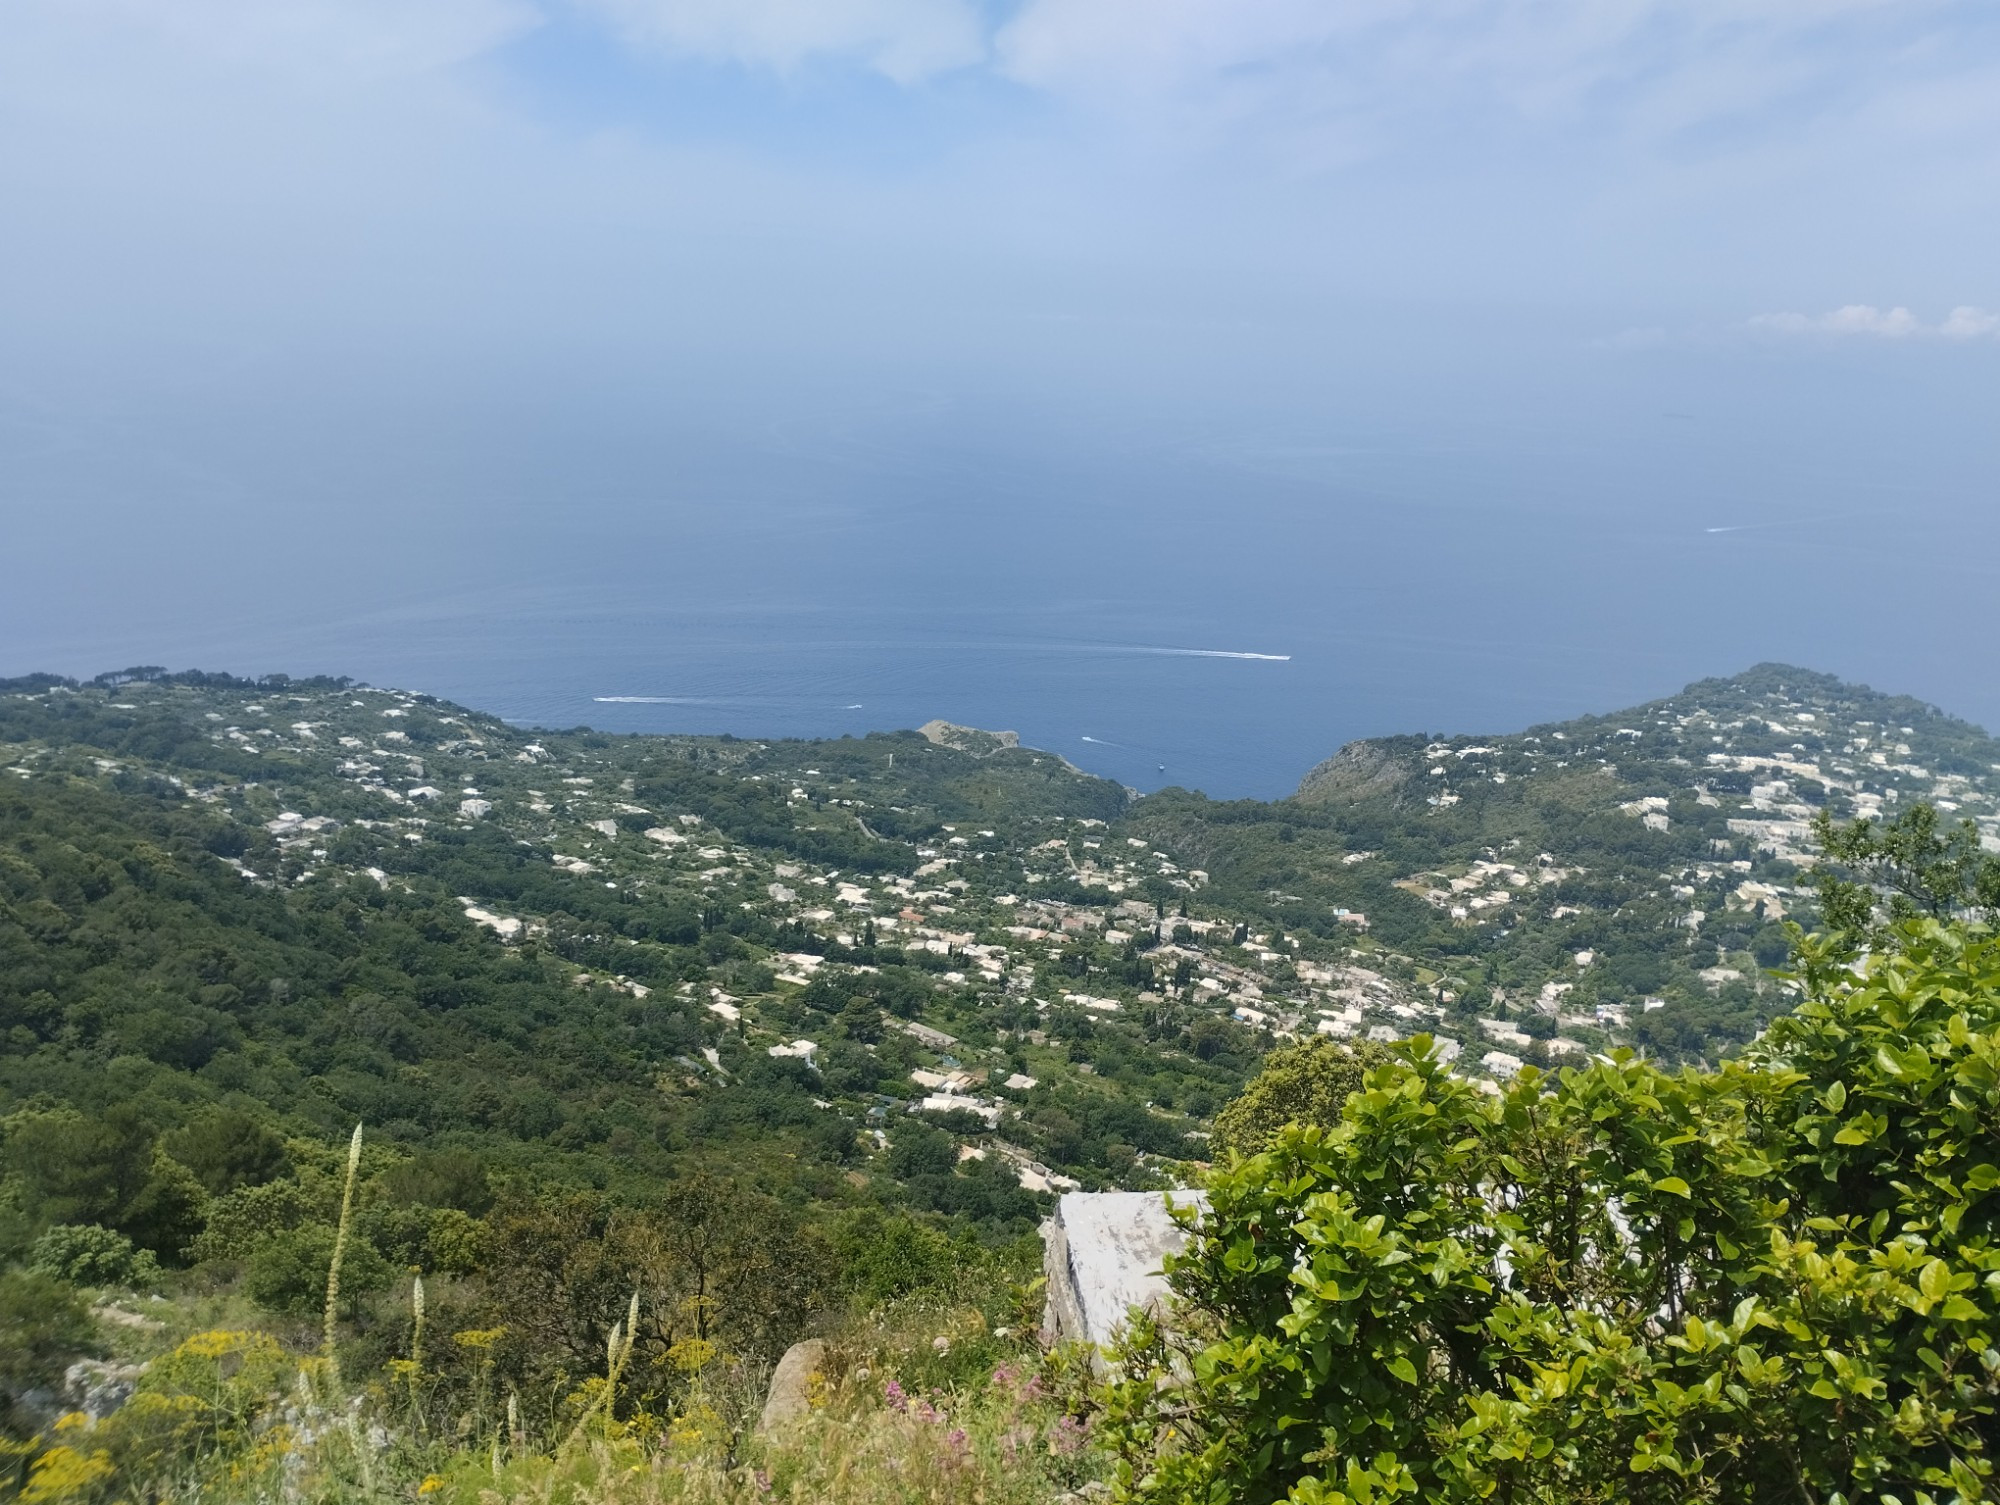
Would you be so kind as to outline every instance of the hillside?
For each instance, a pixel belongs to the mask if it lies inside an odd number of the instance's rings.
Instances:
[[[1463,1044],[1461,1069],[1505,1074],[1509,1061],[1633,1040],[1664,1056],[1712,1056],[1749,1037],[1782,999],[1761,970],[1780,961],[1813,810],[1874,814],[1922,798],[2000,831],[1993,782],[2000,744],[1934,709],[1777,665],[1627,711],[1497,737],[1355,743],[1310,772],[1288,801],[1214,802],[1176,790],[1139,800],[1010,739],[946,726],[812,743],[526,731],[428,697],[334,683],[135,673],[88,685],[17,681],[0,699],[7,904],[0,930],[10,1094],[130,1100],[183,1073],[329,1133],[360,1116],[401,1140],[484,1131],[524,1162],[573,1158],[592,1181],[602,1145],[641,1178],[750,1128],[730,1105],[754,1087],[794,1106],[760,1104],[749,1120],[827,1146],[834,1165],[912,1105],[985,1131],[1010,1180],[1032,1188],[1129,1179],[1149,1163],[1200,1154],[1199,1126],[1277,1033],[1437,1033]]]
[[[1141,798],[1004,735],[951,726],[815,742],[527,730],[424,696],[345,683],[131,671],[82,685],[45,676],[0,685],[0,1259],[29,1259],[98,1288],[145,1283],[147,1258],[169,1269],[177,1300],[92,1341],[145,1359],[222,1314],[309,1348],[339,1212],[340,1145],[358,1120],[368,1132],[339,1317],[363,1370],[411,1347],[409,1273],[430,1284],[433,1321],[468,1341],[432,1358],[437,1416],[458,1416],[512,1387],[535,1438],[560,1438],[636,1280],[646,1309],[635,1362],[672,1406],[725,1377],[740,1400],[792,1338],[914,1301],[920,1355],[942,1318],[994,1333],[950,1362],[995,1363],[1020,1342],[1037,1223],[1062,1189],[1183,1185],[1202,1168],[1212,1116],[1287,1036],[1432,1036],[1482,1092],[1536,1062],[1631,1042],[1668,1061],[1730,1053],[1790,999],[1762,970],[1783,960],[1812,812],[1885,813],[1923,798],[1995,835],[1994,742],[1933,708],[1769,665],[1632,711],[1480,739],[1391,738],[1342,748],[1281,802],[1215,802],[1178,790]],[[0,1324],[41,1322],[55,1286],[0,1290]],[[19,1367],[2,1376],[22,1436],[35,1420]]]
[[[1171,792],[1136,805],[1125,825],[1209,871],[1208,899],[1296,937],[1344,940],[1341,910],[1355,942],[1346,949],[1353,986],[1333,987],[1301,968],[1291,1000],[1334,1025],[1406,1032],[1419,1019],[1508,1071],[1507,1058],[1632,1041],[1663,1057],[1712,1057],[1751,1037],[1783,999],[1762,973],[1786,954],[1780,920],[1806,912],[1811,816],[1822,808],[1841,818],[1889,815],[1920,800],[1978,824],[1987,846],[2000,845],[2000,742],[1932,707],[1786,666],[1766,665],[1630,710],[1498,736],[1390,739],[1353,744],[1309,772],[1288,801],[1219,803]],[[1368,990],[1400,992],[1402,1010],[1365,1007]]]
[[[523,1172],[591,1186],[647,1185],[713,1161],[784,1194],[850,1205],[907,1204],[1003,1230],[1029,1228],[1048,1188],[1146,1177],[1145,1163],[1199,1152],[1189,1131],[1243,1080],[1263,1046],[1253,1031],[1215,1019],[1184,1044],[1148,1039],[1138,1019],[1087,1023],[1116,1002],[1075,1003],[1092,975],[1132,972],[1133,920],[1111,925],[1086,858],[1127,795],[1044,754],[994,744],[963,752],[908,733],[789,745],[524,731],[423,697],[328,683],[258,685],[188,678],[35,688],[0,697],[0,827],[5,833],[0,989],[9,1035],[0,1077],[11,1102],[51,1097],[95,1110],[118,1102],[171,1126],[201,1100],[255,1100],[297,1132],[331,1135],[359,1117],[391,1143],[472,1145]],[[933,1118],[978,1138],[978,1155],[957,1173],[950,1139],[907,1118],[926,1102]]]

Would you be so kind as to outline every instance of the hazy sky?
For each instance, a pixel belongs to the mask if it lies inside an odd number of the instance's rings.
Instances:
[[[1310,320],[1336,338],[1350,308],[1392,302],[1427,324],[1522,309],[1598,337],[1991,338],[2000,134],[2000,11],[1989,4],[1896,0],[1031,0],[178,0],[11,0],[0,23],[8,315],[34,331],[255,347],[333,326],[529,340],[541,334],[707,331],[720,322],[811,317],[806,337],[850,338],[877,319],[916,340],[928,319]]]
[[[1034,446],[1158,457],[1164,442],[1218,480],[1192,505],[1226,513],[1242,485],[1345,486],[1345,508],[1473,505],[1571,513],[1583,529],[1637,513],[1690,534],[1749,526],[1848,550],[1830,578],[1861,593],[1896,549],[1947,560],[1964,611],[1987,607],[2000,372],[2000,5],[1939,0],[304,0],[9,0],[0,14],[0,523],[35,569],[0,607],[0,671],[232,652],[258,611],[407,601],[439,559],[514,579],[480,539],[534,521],[606,536],[632,524],[642,493],[654,531],[779,528],[868,504],[811,479],[989,425],[1017,437],[996,472]],[[1935,626],[1897,627],[1901,596],[1826,617],[1820,664],[1862,667],[1979,715],[2000,712],[1982,657]],[[1702,671],[1728,672],[1789,642],[1794,608],[1746,616],[1739,654],[1701,639]],[[1138,480],[1097,484],[1090,505],[1114,522],[1145,523]],[[311,589],[270,578],[276,556],[319,561]],[[939,488],[935,508],[1035,506]],[[639,484],[673,455],[674,488]]]

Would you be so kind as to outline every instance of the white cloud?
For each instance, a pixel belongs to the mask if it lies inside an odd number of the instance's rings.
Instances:
[[[1757,332],[1789,336],[1866,337],[1894,340],[1933,337],[1961,340],[2000,334],[2000,316],[1969,305],[1957,307],[1938,325],[1922,323],[1907,307],[1898,306],[1885,310],[1872,305],[1852,304],[1814,316],[1788,312],[1755,316],[1748,325]]]
[[[365,80],[425,73],[475,57],[539,25],[543,16],[529,0],[191,0],[26,0],[8,10],[9,51],[28,59],[52,49],[74,49],[78,66],[150,49],[157,68],[180,64],[319,80]]]
[[[2000,335],[2000,315],[1967,305],[1955,308],[1939,327],[1938,332],[1943,337],[1953,339],[1967,339]]]
[[[1608,104],[1629,115],[1651,114],[1663,129],[1733,114],[1840,73],[1882,63],[1878,53],[1824,44],[1829,29],[1879,26],[1909,37],[1951,5],[1945,0],[1631,0],[1610,4],[1600,0],[1029,0],[997,36],[1001,65],[1019,81],[1071,95],[1163,98],[1219,90],[1320,110],[1421,108],[1431,104],[1494,105],[1535,118]]]
[[[977,7],[968,0],[581,0],[635,42],[710,61],[790,70],[818,57],[849,58],[904,84],[982,62],[987,50],[984,26]]]

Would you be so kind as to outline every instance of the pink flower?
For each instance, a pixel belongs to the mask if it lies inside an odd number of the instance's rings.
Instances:
[[[884,1391],[885,1400],[891,1409],[899,1413],[905,1412],[909,1407],[906,1395],[899,1383],[892,1379],[886,1383]]]
[[[1087,1440],[1088,1425],[1071,1415],[1064,1415],[1058,1421],[1049,1438],[1050,1452],[1058,1456],[1069,1457],[1081,1452]]]

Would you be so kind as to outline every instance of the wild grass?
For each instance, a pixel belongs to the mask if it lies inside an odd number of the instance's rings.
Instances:
[[[503,1460],[497,1468],[462,1455],[437,1478],[436,1499],[458,1505],[764,1505],[948,1505],[1046,1505],[1088,1483],[1097,1467],[1086,1426],[1054,1409],[1033,1372],[1004,1365],[999,1376],[976,1390],[910,1395],[897,1381],[854,1376],[834,1386],[808,1416],[776,1436],[750,1438],[737,1453],[701,1443],[648,1448],[631,1438],[599,1441],[572,1457]]]
[[[681,1353],[682,1380],[667,1403],[627,1377],[638,1312],[629,1306],[607,1347],[604,1371],[580,1383],[535,1433],[515,1400],[484,1381],[456,1389],[457,1411],[442,1408],[427,1367],[425,1297],[411,1285],[409,1354],[366,1384],[343,1377],[334,1346],[301,1357],[262,1331],[197,1332],[154,1361],[132,1402],[99,1424],[71,1418],[45,1440],[20,1496],[29,1505],[105,1505],[138,1497],[170,1505],[328,1505],[387,1500],[479,1505],[726,1505],[779,1501],[863,1505],[1049,1505],[1091,1484],[1103,1467],[1091,1435],[1088,1370],[1066,1353],[1044,1354],[1021,1323],[1034,1292],[927,1294],[851,1317],[826,1329],[826,1359],[809,1386],[807,1415],[770,1436],[756,1430],[769,1371],[704,1345]],[[440,1341],[475,1351],[491,1334],[465,1332]],[[329,1295],[337,1295],[338,1266],[329,1271]]]

